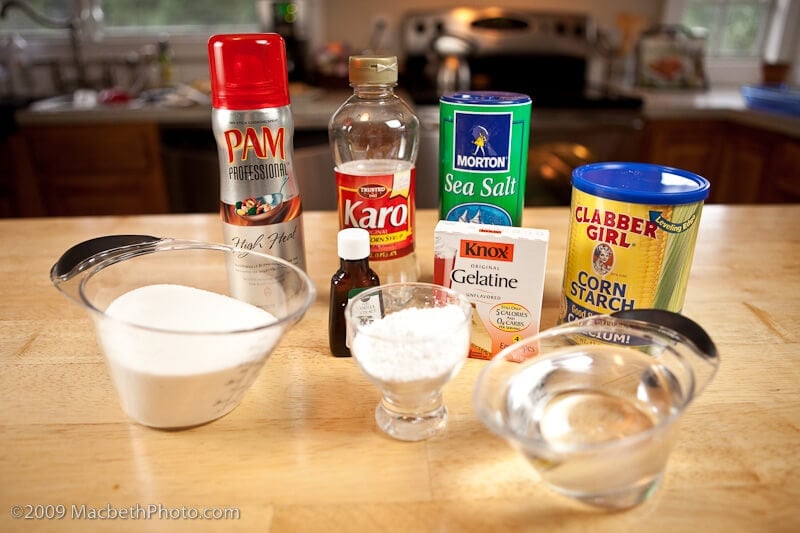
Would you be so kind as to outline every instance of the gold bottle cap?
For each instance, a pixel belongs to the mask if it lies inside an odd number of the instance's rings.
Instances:
[[[349,81],[352,83],[396,83],[398,78],[397,56],[350,56],[349,61]]]

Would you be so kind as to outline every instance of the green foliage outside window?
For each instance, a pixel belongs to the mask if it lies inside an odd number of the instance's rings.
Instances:
[[[749,1],[741,0],[689,0],[683,13],[682,24],[694,28],[698,27],[707,29],[707,52],[713,56],[726,56],[751,57],[759,55],[764,27],[767,23],[769,2],[762,0]]]
[[[159,28],[170,27],[174,30],[181,26],[188,28],[245,25],[256,26],[255,0],[102,0],[101,5],[104,16],[103,24],[106,30],[122,29],[127,30],[146,28]],[[25,0],[38,12],[54,19],[66,19],[79,9],[80,0]],[[47,31],[19,9],[10,9],[7,19],[0,20],[0,31]],[[89,0],[83,0],[87,5]]]
[[[186,1],[164,0],[104,0],[103,7],[106,27],[141,27],[164,26],[215,26],[222,25],[255,24],[255,0],[190,0]]]
[[[739,56],[756,55],[758,51],[760,27],[765,21],[764,11],[760,6],[748,5],[731,5],[728,10],[720,50],[720,55],[735,55]]]

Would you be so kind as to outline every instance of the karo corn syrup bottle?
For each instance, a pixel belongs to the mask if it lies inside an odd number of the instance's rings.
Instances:
[[[218,148],[220,172],[220,209],[225,243],[247,251],[261,252],[282,258],[305,270],[305,256],[300,192],[293,166],[293,141],[294,127],[290,104],[285,43],[280,35],[271,33],[216,35],[209,39],[208,48],[212,96],[212,125]],[[237,264],[228,266],[240,276],[231,276],[232,291],[240,299],[245,291],[252,291],[251,303],[258,304],[259,292],[265,292],[269,288],[248,286],[248,271],[260,267],[242,253]]]
[[[332,116],[329,125],[329,136],[335,167],[339,228],[362,227],[370,232],[370,264],[383,283],[418,280],[418,268],[415,251],[415,199],[416,161],[419,139],[419,119],[409,105],[393,92],[398,80],[397,56],[350,56],[349,61],[349,79],[354,92]]]

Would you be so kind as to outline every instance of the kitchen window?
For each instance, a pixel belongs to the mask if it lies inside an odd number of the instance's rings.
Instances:
[[[706,65],[712,84],[737,84],[757,82],[761,76],[761,64],[796,62],[800,45],[796,28],[800,27],[800,0],[665,0],[663,21],[668,24],[681,24],[695,28],[702,27],[707,34]],[[794,78],[800,79],[800,68],[797,73]]]
[[[158,29],[167,28],[174,32],[191,31],[200,28],[213,28],[236,26],[248,26],[252,29],[256,28],[255,0],[249,0],[171,0],[102,0],[105,31],[113,32],[141,31],[149,28]]]
[[[63,20],[79,14],[89,29],[112,35],[155,32],[186,33],[203,29],[236,28],[254,31],[257,27],[256,0],[124,0],[24,0],[33,10],[50,18]],[[44,28],[20,9],[9,8],[6,19],[0,22],[0,31],[11,31],[26,33],[51,33],[59,30]]]
[[[732,0],[687,0],[680,21],[686,26],[692,28],[703,28],[707,33],[706,53],[710,56],[725,56],[752,57],[760,55],[766,32],[773,2],[769,0],[752,1]]]

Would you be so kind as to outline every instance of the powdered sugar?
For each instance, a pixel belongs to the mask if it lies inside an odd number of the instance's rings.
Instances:
[[[441,307],[419,308],[408,308],[392,313],[361,328],[352,341],[352,351],[364,371],[374,378],[387,382],[407,382],[449,376],[460,368],[466,358],[469,347],[470,321],[461,308],[453,304]]]
[[[106,310],[106,314],[115,318],[146,327],[186,332],[221,332],[251,329],[261,327],[276,320],[274,316],[260,308],[240,300],[216,293],[192,287],[174,284],[155,284],[140,287],[117,297]]]
[[[257,375],[266,357],[279,340],[282,329],[265,327],[277,320],[275,316],[255,306],[220,294],[182,285],[160,284],[140,287],[118,297],[106,310],[107,317],[98,322],[98,331],[124,410],[134,419],[146,425],[157,427],[182,427],[203,423],[223,415],[235,407]]]

